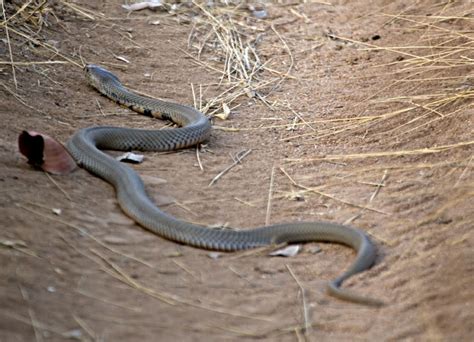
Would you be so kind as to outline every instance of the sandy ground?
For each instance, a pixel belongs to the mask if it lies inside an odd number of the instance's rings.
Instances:
[[[270,258],[267,251],[218,255],[167,241],[140,228],[119,210],[112,187],[82,169],[66,176],[50,176],[29,166],[17,150],[17,135],[25,129],[44,132],[64,142],[77,129],[95,124],[159,128],[164,124],[136,114],[107,100],[86,85],[81,68],[70,63],[17,65],[15,69],[19,88],[15,88],[10,64],[0,64],[0,117],[2,122],[0,140],[0,265],[0,341],[60,341],[69,339],[107,341],[168,341],[279,340],[283,341],[426,340],[472,341],[474,337],[474,268],[472,140],[473,124],[472,8],[469,20],[438,20],[431,26],[418,24],[428,18],[465,15],[470,9],[461,3],[422,2],[408,8],[403,1],[378,1],[377,6],[368,2],[331,1],[332,5],[318,3],[268,6],[268,18],[259,20],[248,13],[247,25],[259,26],[257,52],[275,71],[263,71],[261,79],[282,78],[257,92],[267,100],[243,96],[233,102],[234,108],[227,120],[214,119],[215,128],[207,144],[200,149],[201,171],[194,148],[167,154],[147,153],[142,164],[134,166],[144,178],[150,194],[164,210],[182,219],[206,225],[250,228],[272,223],[323,219],[358,226],[369,234],[378,247],[377,265],[347,282],[346,286],[360,293],[384,300],[388,305],[378,309],[343,302],[326,295],[324,285],[351,262],[355,254],[348,248],[331,244],[306,244],[302,252],[293,258]],[[89,20],[60,1],[51,7],[50,23],[36,38],[57,48],[61,56],[9,32],[15,61],[73,60],[105,65],[131,87],[152,95],[192,105],[194,93],[201,89],[203,102],[226,90],[220,73],[207,66],[223,67],[210,48],[203,49],[200,64],[189,38],[195,23],[192,16],[146,11],[129,14],[120,8],[121,1],[105,0],[93,5],[87,1],[72,2],[108,18]],[[416,56],[431,54],[415,47],[429,44],[440,38],[466,48],[465,64],[448,70],[437,68],[438,61],[416,64]],[[210,180],[233,162],[232,155],[252,149],[242,162],[209,187]],[[0,48],[3,62],[10,59],[3,30]],[[457,98],[433,106],[425,104],[452,96]],[[466,35],[449,41],[449,29]],[[126,64],[115,56],[125,57],[132,63]],[[392,47],[378,51],[374,46]]]

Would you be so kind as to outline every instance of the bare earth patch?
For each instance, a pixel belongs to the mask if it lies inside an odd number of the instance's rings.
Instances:
[[[339,1],[251,6],[179,4],[154,11],[125,12],[122,1],[34,1],[8,1],[1,26],[0,103],[1,132],[0,197],[0,341],[57,341],[70,339],[107,341],[276,340],[439,340],[470,341],[474,339],[473,133],[474,65],[473,11],[467,2],[422,1],[409,6],[403,1]],[[167,241],[140,228],[119,209],[111,186],[81,169],[67,176],[51,176],[30,167],[18,151],[17,138],[22,129],[38,130],[65,142],[77,129],[93,125],[108,125],[159,128],[165,124],[134,113],[107,100],[86,85],[81,68],[84,62],[107,66],[127,85],[152,96],[194,105],[213,117],[214,130],[206,146],[166,154],[148,153],[143,163],[135,166],[144,179],[151,196],[166,211],[183,220],[209,225],[250,228],[272,223],[322,219],[357,226],[369,233],[380,252],[375,266],[344,284],[352,290],[387,302],[380,310],[340,301],[325,294],[325,284],[350,263],[354,256],[350,249],[332,244],[307,244],[299,255],[289,258],[268,257],[269,250],[219,255]],[[248,150],[247,156],[210,186],[212,179]]]

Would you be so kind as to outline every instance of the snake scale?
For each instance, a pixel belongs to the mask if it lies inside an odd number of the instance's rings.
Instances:
[[[190,107],[138,95],[124,87],[116,76],[107,70],[97,65],[86,65],[85,70],[88,83],[102,94],[120,104],[145,115],[171,121],[181,127],[172,129],[152,130],[125,128],[106,126],[89,127],[77,131],[67,143],[67,149],[80,166],[100,177],[114,186],[119,204],[125,213],[143,227],[164,238],[188,245],[211,250],[234,251],[276,244],[312,241],[334,242],[352,247],[357,253],[355,261],[343,274],[328,283],[328,293],[343,300],[369,305],[380,306],[381,302],[375,299],[364,297],[340,288],[343,282],[350,277],[371,267],[376,257],[375,247],[362,231],[348,226],[326,222],[310,222],[279,224],[248,230],[216,230],[182,221],[160,210],[147,195],[143,181],[134,170],[101,151],[101,149],[110,150],[170,151],[195,145],[207,139],[211,131],[211,123],[202,113]]]

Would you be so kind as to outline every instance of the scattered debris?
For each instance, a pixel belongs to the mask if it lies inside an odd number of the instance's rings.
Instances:
[[[64,337],[72,339],[83,340],[83,335],[81,330],[79,329],[72,329],[74,330],[70,330],[64,333],[63,334]]]
[[[231,111],[228,105],[224,102],[223,101],[222,106],[223,112],[218,114],[215,114],[214,117],[216,117],[222,120],[226,120],[229,116]]]
[[[218,252],[211,252],[207,254],[208,257],[215,260],[220,258],[222,255],[222,253]]]
[[[122,56],[114,55],[115,58],[128,64],[130,64],[130,61],[126,58]]]
[[[0,245],[5,247],[12,248],[26,248],[27,246],[27,245],[24,241],[20,240],[11,240],[3,239],[1,240],[0,241]]]
[[[123,162],[129,162],[127,163],[137,164],[142,163],[144,159],[144,156],[139,154],[136,154],[131,152],[127,152],[127,153],[121,155],[117,157],[116,156],[116,160]]]
[[[253,14],[252,15],[258,19],[264,19],[268,17],[268,13],[266,9],[261,5],[260,4],[258,5],[249,4],[248,7],[249,11]]]
[[[280,249],[279,249],[270,253],[271,254],[268,255],[273,256],[292,257],[297,255],[299,252],[301,248],[301,245],[290,245]]]
[[[163,4],[161,0],[153,0],[149,1],[145,1],[127,5],[126,4],[122,5],[122,8],[129,11],[137,11],[145,9],[149,9],[153,10],[163,6]]]

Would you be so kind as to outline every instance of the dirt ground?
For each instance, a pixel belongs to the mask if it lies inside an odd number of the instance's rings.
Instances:
[[[0,104],[0,221],[0,341],[158,341],[276,340],[280,341],[431,340],[473,341],[474,335],[473,135],[473,13],[468,2],[424,1],[408,6],[406,1],[338,1],[266,5],[267,16],[259,20],[246,4],[239,9],[221,4],[221,11],[240,12],[238,27],[254,42],[261,61],[268,67],[258,75],[260,81],[276,80],[237,98],[229,102],[232,109],[226,121],[215,117],[212,137],[199,151],[200,169],[195,148],[171,153],[146,153],[144,162],[134,167],[144,179],[150,194],[164,210],[179,218],[206,225],[250,228],[272,223],[317,220],[347,222],[369,233],[378,248],[378,258],[373,268],[351,279],[343,286],[388,303],[379,309],[339,301],[325,294],[325,283],[339,274],[355,257],[349,248],[332,244],[307,243],[299,255],[289,258],[268,257],[268,251],[216,254],[167,241],[140,228],[119,209],[111,186],[81,169],[67,176],[52,176],[30,167],[18,151],[17,138],[22,130],[42,131],[64,142],[78,129],[92,124],[159,128],[164,124],[121,108],[86,86],[80,61],[107,66],[131,87],[153,96],[193,105],[193,91],[204,103],[224,92],[228,83],[220,72],[224,62],[208,43],[198,54],[195,43],[206,39],[199,22],[212,8],[190,6],[174,9],[127,13],[119,0],[48,2],[41,15],[49,20],[38,32],[22,30],[11,21],[8,39],[1,27]],[[232,163],[235,155],[251,149],[251,153],[210,187],[213,178]],[[13,77],[8,42],[15,62],[15,73],[16,85]],[[36,27],[26,10],[19,17]],[[21,6],[6,5],[9,17]],[[35,43],[16,32],[38,39]]]

